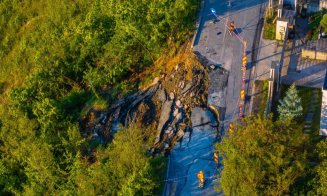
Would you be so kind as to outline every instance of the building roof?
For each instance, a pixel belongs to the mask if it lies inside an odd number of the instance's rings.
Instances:
[[[327,52],[327,39],[318,39],[320,40],[309,41],[304,48],[304,49],[309,50],[313,50],[321,52]]]

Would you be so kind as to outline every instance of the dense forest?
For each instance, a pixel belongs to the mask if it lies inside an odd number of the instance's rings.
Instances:
[[[161,155],[154,155],[148,152],[155,142],[155,134],[151,127],[133,125],[129,127],[122,128],[108,144],[103,144],[93,141],[90,135],[83,135],[82,119],[91,108],[106,110],[118,100],[141,88],[142,84],[153,80],[152,72],[160,68],[163,57],[173,57],[192,36],[200,1],[194,0],[0,0],[0,7],[0,195],[160,195],[162,191],[166,166],[166,158]],[[303,126],[304,101],[299,98],[294,85],[288,94],[280,103],[274,117],[265,118],[259,115],[245,118],[231,126],[220,143],[216,144],[217,151],[222,158],[223,169],[219,174],[217,191],[222,191],[227,195],[325,195],[327,191],[327,141],[316,135],[304,134]]]
[[[0,194],[73,195],[151,195],[159,194],[162,183],[161,174],[165,167],[164,158],[147,156],[147,150],[154,139],[147,129],[136,127],[127,128],[117,133],[113,142],[107,146],[99,146],[95,149],[86,137],[81,137],[79,121],[87,105],[96,105],[105,109],[118,96],[129,92],[135,85],[124,81],[150,66],[163,55],[172,53],[191,36],[194,26],[194,22],[199,4],[198,0],[120,0],[97,0],[93,1],[81,0],[1,0],[0,6]],[[90,161],[87,156],[89,149],[96,150],[94,160]]]

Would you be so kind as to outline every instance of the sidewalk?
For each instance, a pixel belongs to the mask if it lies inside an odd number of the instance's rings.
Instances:
[[[316,88],[321,88],[323,85],[326,72],[327,61],[321,61],[305,59],[301,59],[301,50],[304,45],[304,42],[307,29],[307,24],[306,19],[297,18],[297,35],[295,39],[287,43],[285,54],[283,61],[283,65],[281,77],[281,84],[293,84],[300,86],[304,86]],[[280,61],[281,55],[281,46],[278,46],[277,41],[273,40],[265,40],[261,37],[259,52],[255,74],[253,80],[266,80],[269,78],[271,62],[274,61]]]
[[[265,80],[269,79],[270,73],[271,62],[274,61],[279,61],[280,59],[280,55],[281,47],[277,47],[277,41],[273,40],[266,40],[262,38],[262,33],[261,36],[261,40],[259,48],[255,73],[253,79],[256,80]]]

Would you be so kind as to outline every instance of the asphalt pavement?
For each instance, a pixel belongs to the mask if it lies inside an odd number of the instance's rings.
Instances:
[[[242,73],[241,68],[243,52],[243,44],[237,39],[235,35],[231,35],[226,27],[226,20],[229,27],[229,21],[234,21],[236,30],[242,38],[247,41],[247,49],[248,65],[247,77],[249,77],[251,70],[251,54],[258,23],[263,11],[266,0],[239,0],[231,1],[232,6],[228,6],[228,1],[224,0],[205,0],[199,23],[198,31],[194,41],[193,50],[199,52],[215,65],[229,71],[227,85],[223,87],[219,85],[215,90],[215,84],[211,84],[211,91],[209,94],[208,101],[214,104],[218,108],[224,108],[224,115],[221,120],[228,122],[237,119],[238,113],[239,98],[242,79]],[[213,162],[214,143],[217,142],[217,128],[204,127],[195,127],[191,134],[187,133],[181,142],[175,145],[170,158],[167,174],[167,180],[165,188],[164,195],[220,195],[215,190],[217,174],[217,164]],[[198,182],[195,174],[201,170],[204,170],[206,181],[204,188],[197,188]],[[215,82],[223,75],[218,73],[209,75],[210,82]],[[211,8],[215,9],[218,16],[224,19],[219,21],[214,21],[214,16],[211,12]],[[199,113],[196,118],[203,119],[203,115],[208,115],[208,112],[194,112],[192,114]],[[213,100],[214,97],[220,97],[219,100]]]
[[[240,34],[238,35],[243,38],[247,43],[246,52],[247,50],[248,68],[247,76],[249,76],[251,67],[251,55],[255,34],[259,20],[261,17],[264,7],[265,0],[260,0],[232,1],[232,6],[228,7],[226,1],[208,0],[204,6],[204,15],[201,19],[205,22],[200,23],[199,32],[195,40],[193,49],[199,52],[217,65],[229,71],[228,82],[226,92],[226,104],[225,121],[228,122],[238,118],[238,112],[239,98],[242,82],[242,73],[241,68],[243,52],[243,45],[239,39],[235,35],[231,35],[225,25],[229,26],[229,21],[234,21],[236,31]],[[217,22],[213,22],[214,17],[209,8],[214,8],[219,16],[225,19]]]

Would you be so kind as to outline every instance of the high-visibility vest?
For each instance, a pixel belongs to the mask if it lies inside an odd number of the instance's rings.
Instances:
[[[204,181],[204,172],[201,170],[197,175],[198,178],[200,183],[203,183]]]
[[[231,21],[230,24],[230,31],[233,32],[235,28],[234,21]]]
[[[214,161],[218,164],[219,159],[217,158],[219,158],[218,153],[215,152],[214,155]]]

